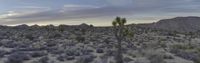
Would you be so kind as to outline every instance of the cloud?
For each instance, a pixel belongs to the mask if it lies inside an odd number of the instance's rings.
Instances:
[[[86,5],[84,6],[78,5],[64,5],[64,7],[60,9],[54,10],[56,9],[52,10],[38,11],[33,13],[32,11],[32,13],[28,11],[23,11],[23,13],[19,13],[14,11],[12,11],[16,13],[10,13],[4,14],[6,15],[18,13],[16,14],[20,14],[18,15],[14,15],[8,16],[1,18],[1,21],[5,21],[0,23],[8,24],[12,24],[25,23],[29,23],[41,21],[54,21],[63,20],[78,19],[82,19],[93,18],[109,16],[114,16],[127,14],[132,12],[133,10],[129,8],[125,7],[116,7],[118,6],[103,7],[90,6]],[[73,12],[72,10],[73,8]],[[71,10],[68,10],[69,9]]]
[[[7,24],[11,24],[28,23],[32,23],[42,21],[61,21],[65,20],[68,21],[74,19],[83,19],[81,20],[88,19],[94,19],[92,18],[102,19],[102,17],[108,17],[106,18],[117,16],[127,16],[134,20],[134,19],[138,19],[140,17],[139,19],[149,20],[151,20],[151,22],[154,18],[158,19],[164,17],[178,16],[182,16],[184,13],[184,16],[189,15],[195,15],[200,16],[198,9],[199,11],[200,9],[200,1],[198,0],[102,0],[108,5],[100,5],[80,4],[69,4],[63,5],[63,7],[58,8],[54,8],[35,6],[24,6],[18,7],[18,9],[10,11],[6,13],[0,15],[0,19],[1,21],[0,23]],[[152,17],[148,18],[150,17],[148,16],[154,16]]]
[[[72,11],[81,10],[95,8],[99,8],[99,6],[89,5],[79,5],[71,4],[67,4],[66,6],[65,4],[61,10],[61,12]]]
[[[77,8],[75,7],[82,8],[98,8],[98,6],[88,5],[79,5],[71,4],[67,4],[63,6],[65,7],[63,8]]]
[[[135,0],[104,0],[111,5],[116,6],[123,6],[133,4],[133,1]]]

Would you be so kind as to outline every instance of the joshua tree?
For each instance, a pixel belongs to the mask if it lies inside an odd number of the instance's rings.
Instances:
[[[123,63],[123,57],[122,53],[123,55],[122,50],[122,45],[121,45],[123,40],[125,39],[125,36],[130,35],[130,33],[126,27],[125,25],[126,23],[126,19],[124,18],[116,17],[116,18],[112,23],[112,24],[114,27],[113,31],[114,31],[115,36],[118,42],[117,45],[117,50],[118,48],[117,52],[117,56],[116,57],[117,63]]]

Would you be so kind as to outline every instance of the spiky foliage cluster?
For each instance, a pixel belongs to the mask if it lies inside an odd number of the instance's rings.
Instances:
[[[119,63],[123,63],[123,56],[122,53],[123,55],[122,50],[122,46],[121,48],[122,45],[121,44],[123,40],[126,36],[130,36],[132,33],[127,29],[125,25],[127,21],[126,22],[126,18],[124,18],[116,17],[116,18],[112,23],[112,24],[114,27],[113,31],[114,31],[115,36],[117,39],[118,40],[117,47],[118,50],[117,51],[116,62]]]
[[[121,35],[122,37],[131,36],[129,37],[133,36],[133,33],[132,32],[128,30],[129,29],[125,27],[127,26],[125,26],[127,22],[126,18],[124,18],[116,17],[116,18],[112,23],[113,27],[114,25],[114,29],[115,35],[118,35],[116,37]]]

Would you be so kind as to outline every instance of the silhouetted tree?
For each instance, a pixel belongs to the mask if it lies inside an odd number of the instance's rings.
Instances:
[[[126,23],[126,18],[124,18],[116,17],[116,18],[112,23],[112,24],[114,27],[113,31],[114,31],[115,36],[118,42],[117,45],[117,50],[118,48],[117,52],[116,61],[118,63],[123,63],[123,56],[122,53],[123,55],[122,50],[122,45],[121,45],[123,40],[124,40],[125,37],[131,34],[128,29],[127,29],[125,25]]]

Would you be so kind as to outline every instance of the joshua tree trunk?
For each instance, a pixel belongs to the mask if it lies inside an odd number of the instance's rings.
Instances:
[[[117,47],[116,45],[117,49],[117,57],[116,58],[117,62],[115,63],[123,63],[123,59],[122,46],[121,47],[122,43],[121,45],[123,37],[122,33],[123,29],[122,27],[118,27],[119,31],[118,29],[118,32],[115,33],[118,43],[117,41]]]
[[[123,57],[122,52],[121,39],[118,39],[117,50],[118,48],[117,53],[117,62],[115,63],[123,63]]]

